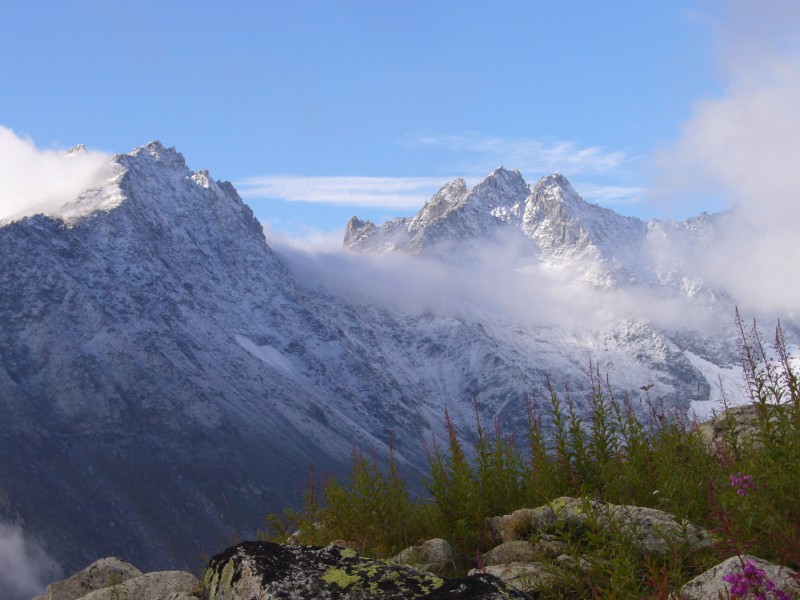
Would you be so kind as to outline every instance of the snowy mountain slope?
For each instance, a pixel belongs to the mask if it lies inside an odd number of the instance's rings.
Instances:
[[[230,184],[190,171],[179,153],[156,142],[110,161],[106,183],[50,213],[0,225],[0,400],[0,454],[16,457],[0,470],[0,519],[21,521],[71,571],[101,555],[118,554],[146,568],[190,565],[229,540],[232,529],[247,533],[259,526],[265,514],[297,501],[311,464],[319,471],[338,473],[346,470],[353,446],[372,449],[384,458],[390,438],[405,469],[424,468],[424,443],[441,428],[445,406],[459,428],[469,432],[476,397],[485,420],[499,419],[513,432],[525,426],[524,396],[544,397],[547,375],[580,399],[590,358],[611,374],[617,389],[638,398],[640,386],[653,384],[651,394],[683,408],[709,397],[709,384],[679,336],[641,320],[586,314],[585,326],[523,318],[476,299],[444,298],[442,310],[411,311],[326,290],[267,245],[261,227]],[[645,236],[643,225],[582,202],[563,178],[546,179],[530,189],[518,173],[499,169],[470,191],[462,180],[446,185],[413,220],[397,220],[379,229],[351,220],[347,243],[361,249],[426,254],[492,241],[498,232],[511,232],[514,249],[556,265],[586,257],[616,277],[622,268],[649,273],[625,254]],[[694,354],[712,362],[725,352],[693,350]],[[525,277],[548,286],[540,271]]]
[[[456,245],[461,239],[478,239],[492,235],[500,224],[519,222],[521,217],[521,205],[530,190],[518,171],[511,172],[500,167],[469,191],[461,178],[444,185],[423,208],[412,218],[391,220],[378,229],[370,222],[362,222],[355,218],[348,223],[344,245],[352,249],[376,251],[398,250],[418,254],[431,249],[442,250],[441,246],[446,242]]]
[[[197,560],[203,551],[218,547],[231,528],[253,530],[267,513],[295,500],[310,464],[323,471],[342,471],[353,445],[385,447],[386,430],[418,419],[410,407],[391,404],[384,364],[369,360],[371,350],[347,339],[342,328],[362,331],[357,315],[324,298],[311,297],[300,290],[264,241],[262,228],[229,184],[212,181],[206,173],[190,173],[179,154],[155,143],[114,159],[119,175],[103,190],[91,190],[56,216],[23,219],[0,227],[0,323],[0,403],[7,418],[0,427],[0,452],[20,458],[0,472],[5,517],[24,519],[25,525],[57,546],[52,551],[72,568],[97,555],[122,554],[149,565]],[[381,384],[360,389],[351,384],[356,375]],[[120,197],[114,208],[93,198]],[[191,536],[175,530],[191,526]]]
[[[647,226],[638,219],[619,215],[610,210],[583,201],[566,178],[559,174],[541,178],[534,186],[529,186],[518,172],[499,168],[469,191],[462,179],[446,184],[414,218],[390,220],[380,228],[369,222],[363,222],[354,217],[348,225],[343,245],[350,250],[373,251],[398,250],[415,254],[433,252],[442,255],[452,255],[454,247],[461,251],[476,240],[517,234],[517,241],[522,236],[529,241],[521,247],[551,263],[581,262],[587,279],[599,285],[613,285],[613,281],[634,279],[632,268],[640,256],[647,232]]]
[[[424,254],[448,259],[470,253],[476,241],[497,238],[520,253],[538,257],[543,264],[572,267],[590,285],[610,288],[632,284],[667,287],[689,296],[704,295],[711,301],[722,292],[713,290],[703,283],[692,263],[697,250],[712,244],[716,234],[718,215],[703,214],[682,222],[653,220],[645,222],[584,201],[564,176],[558,173],[543,177],[533,186],[528,185],[518,172],[499,168],[470,190],[460,178],[447,184],[413,217],[390,220],[381,227],[353,216],[347,227],[343,244],[348,250],[374,252],[399,251],[412,254]]]

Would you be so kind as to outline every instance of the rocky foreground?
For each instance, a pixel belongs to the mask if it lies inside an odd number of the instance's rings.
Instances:
[[[248,541],[225,550],[210,560],[201,581],[188,572],[170,571],[143,574],[133,566],[115,558],[104,558],[69,578],[49,586],[45,595],[34,600],[204,600],[299,599],[363,600],[371,597],[397,600],[472,599],[520,599],[536,597],[559,597],[554,583],[565,570],[580,571],[592,567],[592,540],[583,545],[585,555],[577,554],[554,532],[568,530],[579,536],[589,523],[626,532],[630,545],[644,556],[664,556],[678,547],[687,553],[709,551],[712,538],[706,530],[656,509],[599,502],[583,498],[561,497],[544,506],[487,519],[487,527],[497,546],[477,560],[467,577],[447,577],[470,563],[465,557],[459,557],[445,540],[435,539],[407,549],[388,561],[364,557],[341,540],[324,547]],[[736,597],[800,599],[800,574],[752,556],[733,556],[683,585],[676,599],[694,600]]]

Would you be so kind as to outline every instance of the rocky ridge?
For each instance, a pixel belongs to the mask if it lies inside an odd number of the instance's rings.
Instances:
[[[75,570],[96,556],[122,554],[145,568],[196,565],[203,553],[239,531],[252,532],[266,514],[296,503],[310,465],[325,473],[343,473],[348,469],[352,447],[374,448],[377,458],[386,458],[391,438],[400,467],[410,473],[425,468],[424,443],[441,430],[444,407],[469,442],[475,397],[485,422],[499,421],[511,432],[525,430],[525,395],[546,396],[547,375],[568,386],[578,401],[587,388],[588,359],[598,360],[619,390],[637,398],[643,385],[652,385],[651,394],[681,408],[709,398],[713,378],[697,367],[696,353],[718,365],[730,361],[729,348],[711,354],[647,322],[627,320],[599,324],[596,330],[579,336],[554,324],[533,324],[475,310],[411,313],[354,302],[323,291],[296,276],[264,237],[261,226],[230,183],[215,180],[205,171],[192,172],[179,152],[155,142],[109,161],[106,184],[85,192],[55,212],[0,224],[0,405],[0,454],[16,457],[0,471],[0,519],[22,524],[68,570]],[[562,177],[548,178],[530,189],[518,172],[499,170],[470,191],[459,180],[441,189],[412,224],[400,220],[383,239],[361,222],[350,222],[350,236],[371,247],[432,251],[443,237],[470,244],[502,230],[531,242],[530,251],[563,261],[573,254],[614,259],[610,245],[617,224],[632,237],[641,227],[604,209],[586,207]]]
[[[578,265],[585,281],[599,287],[610,287],[640,283],[649,285],[668,286],[691,296],[707,291],[699,278],[691,276],[691,265],[680,257],[690,255],[692,245],[712,243],[717,216],[705,214],[682,222],[650,220],[646,223],[638,218],[622,216],[609,209],[584,201],[564,176],[558,173],[543,177],[533,186],[527,184],[518,171],[508,171],[500,167],[469,190],[462,178],[446,183],[414,217],[393,219],[378,227],[374,223],[353,217],[346,228],[343,246],[353,251],[372,252],[398,251],[413,254],[425,254],[450,259],[461,256],[480,240],[503,238],[516,240],[517,252],[539,257],[544,263]]]

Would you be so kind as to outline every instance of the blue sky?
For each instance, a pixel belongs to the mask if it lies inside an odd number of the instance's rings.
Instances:
[[[310,1],[214,2],[194,1],[21,2],[0,0],[0,82],[0,124],[44,149],[67,148],[79,142],[97,151],[126,152],[155,138],[182,151],[192,169],[208,168],[215,178],[232,180],[266,226],[293,236],[342,230],[352,214],[376,220],[413,213],[444,182],[459,175],[474,183],[498,165],[520,169],[530,183],[555,170],[565,173],[586,199],[641,217],[682,217],[721,207],[718,190],[712,186],[691,192],[691,201],[669,202],[659,156],[681,146],[702,102],[729,94],[732,76],[724,38],[742,24],[763,23],[769,35],[792,9],[763,10],[753,2],[632,1],[495,2],[453,1]],[[771,16],[749,21],[749,12]]]

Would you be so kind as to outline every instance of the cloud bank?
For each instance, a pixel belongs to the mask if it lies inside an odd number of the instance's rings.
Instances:
[[[250,199],[279,199],[298,202],[322,203],[346,206],[399,210],[418,209],[445,183],[444,178],[422,177],[310,177],[283,175],[264,176],[248,178],[235,183],[242,197]]]
[[[106,154],[92,151],[68,152],[61,150],[38,149],[32,140],[21,137],[9,128],[0,125],[0,220],[50,212],[76,197],[82,192],[101,183],[103,176],[103,167],[109,158]]]
[[[27,538],[19,526],[0,522],[0,589],[4,598],[11,600],[26,600],[42,593],[46,585],[62,575],[61,569],[53,559],[35,542]]]
[[[698,102],[690,119],[683,125],[681,138],[658,155],[662,181],[678,195],[718,194],[727,199],[729,210],[721,221],[721,239],[703,255],[695,258],[704,278],[714,285],[728,290],[736,300],[748,308],[797,315],[800,280],[795,276],[800,249],[800,109],[800,6],[795,2],[758,3],[735,0],[718,6],[723,18],[715,23],[720,66],[727,83],[724,95]]]
[[[585,263],[575,265],[546,263],[530,253],[531,243],[516,232],[482,240],[469,248],[461,247],[446,260],[439,260],[437,253],[429,257],[398,253],[361,253],[342,250],[316,249],[275,239],[270,242],[286,261],[295,276],[307,285],[320,287],[328,293],[354,303],[386,308],[408,314],[420,315],[430,313],[457,318],[478,314],[480,320],[534,327],[554,327],[581,337],[631,318],[642,318],[664,328],[692,328],[708,330],[718,324],[718,315],[711,314],[703,305],[667,288],[644,286],[596,287],[586,281]],[[731,306],[722,319],[730,326],[733,312]]]

